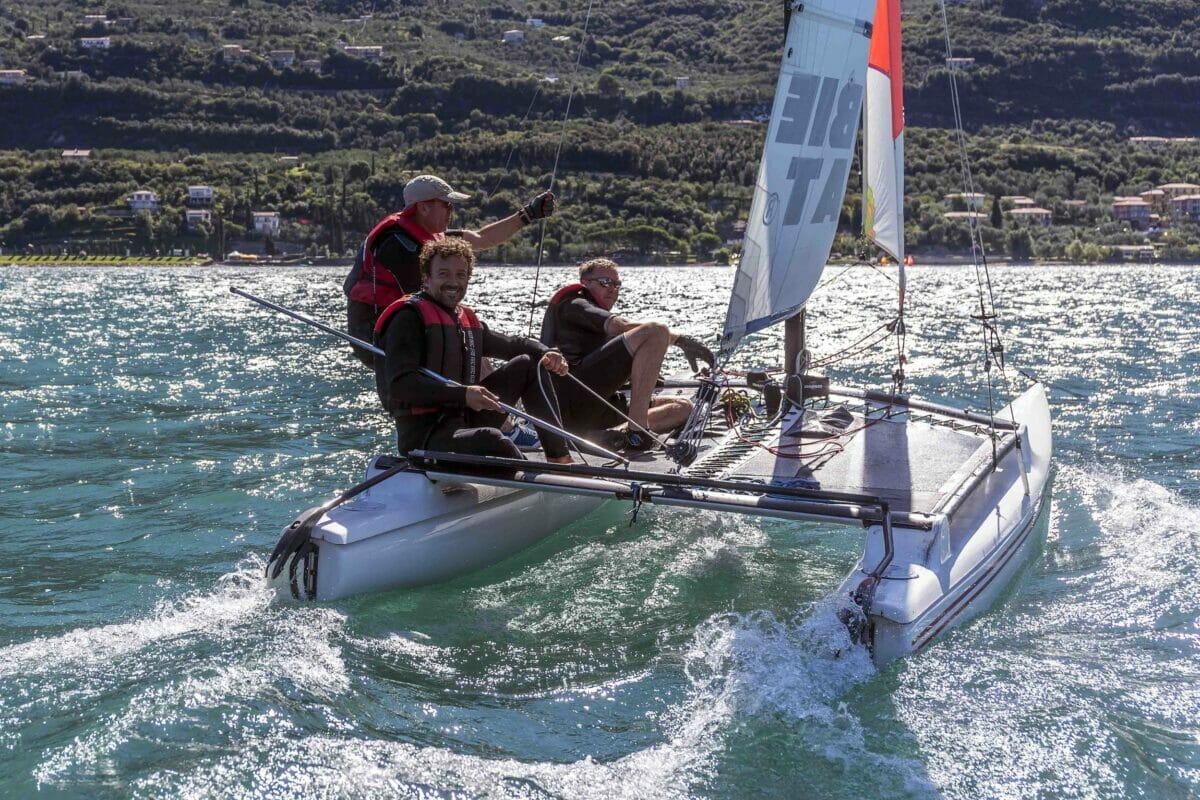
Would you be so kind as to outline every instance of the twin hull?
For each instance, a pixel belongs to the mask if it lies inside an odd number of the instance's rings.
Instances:
[[[1001,594],[1044,532],[1049,502],[1051,442],[1049,409],[1043,388],[1035,385],[1013,404],[1012,413],[1021,424],[1018,446],[1003,455],[996,470],[989,466],[964,484],[963,495],[948,513],[936,514],[929,530],[894,526],[890,558],[883,526],[869,525],[862,559],[838,591],[839,596],[864,596],[873,655],[879,664],[918,650],[955,626],[986,610]],[[355,594],[431,584],[484,568],[519,552],[593,510],[606,500],[603,496],[520,489],[509,486],[430,479],[422,473],[397,474],[326,514],[312,532],[318,551],[315,580],[316,600],[333,600]],[[380,471],[372,466],[367,477]]]

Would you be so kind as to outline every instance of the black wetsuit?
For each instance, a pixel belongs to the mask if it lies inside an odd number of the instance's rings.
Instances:
[[[541,336],[543,344],[558,348],[567,360],[572,374],[600,395],[619,407],[624,405],[623,398],[615,394],[629,379],[632,370],[633,358],[623,334],[611,338],[605,331],[608,321],[613,315],[594,301],[585,289],[556,293],[560,301],[551,303],[544,316]],[[622,418],[569,378],[556,378],[555,384],[562,408],[564,426],[569,430],[582,432],[620,424]]]
[[[384,405],[437,406],[440,413],[412,415],[392,414],[396,424],[399,450],[403,455],[415,448],[523,459],[519,449],[499,431],[507,414],[501,412],[472,411],[465,406],[466,387],[448,387],[418,371],[424,359],[426,330],[420,316],[408,308],[396,312],[383,331],[379,343],[387,354],[383,362],[381,381],[389,393]],[[538,383],[538,363],[548,348],[534,340],[494,332],[482,324],[481,356],[509,359],[480,382],[508,405],[521,399],[529,413],[542,419],[552,419]],[[539,433],[547,457],[567,455],[566,445],[559,436],[540,428]]]

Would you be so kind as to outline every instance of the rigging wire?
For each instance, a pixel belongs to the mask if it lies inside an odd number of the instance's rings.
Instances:
[[[968,228],[970,232],[973,258],[975,267],[979,304],[979,314],[974,317],[980,322],[988,403],[988,417],[995,417],[994,377],[992,373],[993,359],[995,356],[1006,392],[1010,391],[1004,362],[1003,349],[997,322],[994,292],[982,239],[982,231],[975,215],[968,214]],[[976,194],[974,181],[967,152],[966,136],[963,123],[959,93],[954,68],[948,69],[960,171],[964,188],[970,199]],[[945,53],[948,65],[952,63],[953,54],[946,0],[940,0],[939,4],[945,36]],[[996,454],[997,440],[994,429],[991,436],[994,460]]]
[[[555,183],[572,103],[578,88],[578,75],[587,39],[587,35],[594,0],[589,0],[583,28],[575,62],[572,68],[572,77],[571,88],[560,128],[560,135],[555,155],[549,190],[553,190]],[[527,326],[527,336],[531,336],[538,289],[544,253],[545,227],[546,223],[544,218],[540,221],[535,278],[529,305],[529,316]]]

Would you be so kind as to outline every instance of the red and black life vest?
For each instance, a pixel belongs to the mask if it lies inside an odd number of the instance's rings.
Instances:
[[[473,309],[461,304],[456,306],[453,314],[423,293],[419,292],[402,297],[389,305],[381,314],[375,326],[374,341],[377,346],[381,346],[387,326],[396,313],[404,309],[411,309],[420,315],[424,328],[424,349],[421,365],[445,377],[467,386],[477,384],[480,379],[483,355],[483,328]],[[394,415],[417,415],[439,412],[439,407],[410,407],[390,400],[390,393],[385,391],[387,387],[379,385],[380,394],[386,408]],[[381,383],[383,379],[383,369],[378,369],[376,382]]]
[[[429,232],[412,218],[416,205],[390,215],[378,223],[368,234],[360,251],[361,265],[357,267],[359,274],[349,293],[348,299],[382,308],[419,288],[419,277],[415,286],[403,287],[392,272],[377,261],[374,252],[379,239],[397,229],[401,230],[416,243],[418,248],[425,243],[442,239],[445,234]],[[416,251],[412,255],[411,271],[414,276],[418,275]]]
[[[582,298],[591,304],[602,308],[587,288],[581,283],[571,283],[559,289],[552,297],[544,315],[540,336],[541,342],[547,346],[559,349],[570,364],[575,365],[587,355],[603,346],[607,338],[604,334],[581,330],[578,326],[565,323],[562,318],[562,309],[574,300]]]

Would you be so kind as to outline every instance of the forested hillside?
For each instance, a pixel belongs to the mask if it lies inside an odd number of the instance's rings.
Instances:
[[[476,196],[463,215],[469,225],[506,212],[548,182],[557,156],[562,214],[550,228],[549,257],[569,259],[596,250],[633,250],[644,256],[675,251],[705,260],[731,239],[746,210],[783,34],[783,3],[778,0],[610,0],[588,6],[587,0],[115,0],[25,0],[0,5],[0,70],[24,70],[24,82],[0,86],[0,240],[11,248],[90,247],[92,253],[187,246],[216,251],[245,233],[253,210],[279,211],[284,223],[279,238],[340,255],[353,247],[376,218],[397,206],[403,182],[418,171],[438,171]],[[1112,195],[1139,192],[1157,183],[1200,179],[1200,149],[1192,144],[1142,151],[1128,142],[1132,135],[1195,136],[1200,130],[1200,0],[966,0],[947,8],[954,57],[974,60],[956,72],[979,188],[990,196],[1025,194],[1055,213],[1055,227],[1016,234],[1001,223],[986,231],[993,243],[1018,253],[1061,254],[1073,243],[1136,243],[1142,238],[1109,219]],[[939,2],[916,0],[903,4],[908,136],[909,240],[919,252],[962,248],[966,229],[944,220],[943,195],[960,189],[958,164],[947,131],[952,122],[946,36]],[[215,187],[214,221],[189,232],[182,223],[187,185]],[[156,191],[164,208],[155,214],[115,216],[135,189]],[[839,249],[854,249],[855,189],[852,184]],[[494,255],[516,260],[534,257],[533,242],[521,239]],[[1178,249],[1200,240],[1189,227],[1171,233]],[[63,149],[92,150],[86,163],[63,162]],[[506,43],[505,31],[520,31],[523,43]]]

